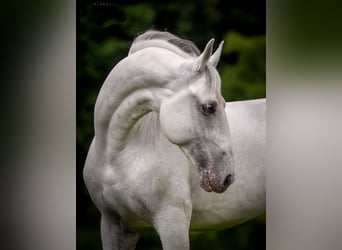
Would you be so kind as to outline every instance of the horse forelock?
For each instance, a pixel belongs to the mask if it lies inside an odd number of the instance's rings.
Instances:
[[[219,75],[215,68],[207,66],[208,67],[205,67],[203,72],[204,74],[205,80],[205,84],[200,85],[204,88],[204,91],[205,93],[217,95],[221,95],[221,80]]]

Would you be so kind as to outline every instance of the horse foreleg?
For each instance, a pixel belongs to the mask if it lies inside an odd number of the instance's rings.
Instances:
[[[122,221],[119,218],[118,220],[106,215],[102,214],[101,221],[101,238],[102,242],[103,250],[131,250],[135,249],[136,244],[139,238],[139,234],[136,232],[134,232],[124,225]]]
[[[167,208],[161,212],[157,215],[154,221],[154,226],[160,237],[162,244],[164,250],[190,250],[189,237],[189,229],[191,214],[191,208],[186,209],[182,208]]]

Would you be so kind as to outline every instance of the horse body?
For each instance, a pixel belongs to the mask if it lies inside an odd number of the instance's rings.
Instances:
[[[224,111],[223,99],[213,84],[207,88],[208,79],[213,82],[218,81],[218,75],[215,70],[219,55],[211,55],[212,43],[209,42],[204,52],[194,62],[194,56],[181,50],[172,44],[148,41],[132,45],[129,56],[116,65],[107,78],[99,94],[95,107],[95,136],[90,147],[84,169],[84,180],[93,201],[101,213],[101,233],[103,249],[134,249],[139,233],[143,228],[153,226],[159,234],[164,249],[189,249],[189,229],[196,231],[229,227],[255,217],[264,211],[265,195],[263,161],[265,138],[264,111],[265,103],[261,101],[229,103]],[[231,127],[229,132],[226,113]],[[216,111],[214,120],[211,114]],[[231,185],[224,194],[215,194],[224,192]]]

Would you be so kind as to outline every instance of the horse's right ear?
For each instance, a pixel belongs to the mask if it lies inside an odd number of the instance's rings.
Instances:
[[[220,42],[219,46],[213,55],[210,57],[209,62],[210,63],[215,67],[216,67],[220,59],[220,57],[221,55],[224,42],[225,41],[221,41],[221,44]]]
[[[204,50],[200,56],[195,60],[195,71],[200,72],[204,69],[210,58],[212,53],[214,41],[214,39],[211,39],[207,44]]]

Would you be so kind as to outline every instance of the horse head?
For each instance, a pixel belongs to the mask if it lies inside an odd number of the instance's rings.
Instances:
[[[222,49],[223,43],[222,41],[216,52],[212,54],[214,39],[209,41],[204,50],[198,57],[194,57],[180,66],[180,76],[174,84],[178,88],[160,104],[160,122],[162,130],[165,135],[170,142],[179,146],[182,151],[192,164],[196,166],[200,174],[200,185],[206,191],[220,193],[224,192],[234,180],[234,163],[229,128],[225,111],[225,101],[221,94],[221,80],[216,68]]]

